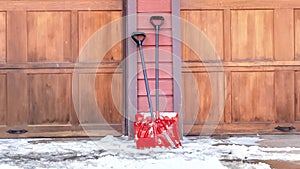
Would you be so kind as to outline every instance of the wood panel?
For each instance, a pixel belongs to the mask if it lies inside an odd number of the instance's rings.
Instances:
[[[72,58],[74,63],[76,61],[78,56],[79,56],[79,38],[78,17],[78,11],[72,11],[71,14],[71,44]]]
[[[200,96],[199,98],[200,92],[198,87],[198,83],[194,76],[191,72],[187,72],[182,74],[182,111],[183,119],[184,123],[188,123],[192,124],[194,123],[199,111],[200,103]],[[210,93],[206,94],[209,95],[210,95]],[[202,81],[205,82],[207,81]]]
[[[294,46],[294,34],[295,36],[294,29],[294,10],[292,9],[276,9],[274,12],[274,37],[275,45],[274,43],[275,55],[275,60],[290,60],[290,61],[294,60],[294,51],[295,53]]]
[[[274,72],[242,72],[244,73],[237,72],[233,72],[232,75],[232,120],[235,122],[274,122],[276,118],[275,112],[274,97]]]
[[[275,101],[276,107],[277,121],[275,122],[280,122],[285,123],[294,122],[295,114],[295,86],[294,88],[295,82],[294,71],[279,71],[275,72]]]
[[[172,95],[173,93],[173,84],[172,79],[161,79],[159,82],[159,89],[160,95],[164,95],[162,96],[168,95]],[[143,79],[139,79],[138,82],[138,95],[142,96],[146,96],[147,95],[145,87],[144,81]],[[155,79],[150,79],[149,81],[149,85],[151,93],[154,95],[155,95]]]
[[[198,60],[188,58],[194,55],[195,52],[183,45],[183,52],[182,53],[185,63],[182,70],[183,76],[183,94],[184,128],[185,132],[191,134],[203,134],[201,130],[210,129],[217,134],[230,133],[281,133],[273,128],[277,126],[296,126],[300,120],[299,105],[299,74],[300,42],[300,28],[300,1],[292,0],[287,1],[283,0],[276,0],[275,2],[270,0],[256,0],[252,1],[234,0],[223,1],[217,0],[205,0],[201,1],[191,0],[181,1],[181,15],[184,19],[190,17],[191,23],[197,25],[210,25],[201,20],[202,16],[196,12],[209,12],[214,11],[222,13],[222,36],[215,33],[208,39],[212,40],[215,36],[222,40],[223,62],[219,63],[212,62],[204,63]],[[204,87],[207,98],[211,97],[211,92],[212,84],[208,84],[207,79],[204,75],[200,80],[193,76],[200,74],[210,73],[224,69],[225,79],[224,95],[225,99],[224,116],[224,123],[220,123],[216,126],[210,124],[203,124],[203,120],[209,109],[201,113],[201,109],[205,109],[208,105],[214,103],[208,102],[201,105],[202,99],[195,100],[197,91]],[[185,32],[182,31],[183,37],[183,42],[190,32],[190,38],[194,40],[193,44],[199,44],[198,48],[204,45],[207,50],[211,46],[203,44],[196,38],[195,33],[190,30]],[[207,19],[209,23],[215,21],[210,14]],[[182,30],[187,29],[187,24],[182,24]],[[199,108],[199,112],[193,114],[190,112],[196,112]],[[192,83],[201,84],[198,86]],[[212,27],[215,30],[219,28]],[[191,106],[196,105],[196,108]]]
[[[232,101],[233,103],[232,98],[232,72],[228,71],[226,72],[225,73],[225,90],[224,94],[225,94],[224,100],[225,98],[224,109],[224,120],[226,124],[227,122],[227,124],[232,122]]]
[[[150,1],[146,0],[137,0],[137,12],[171,12],[171,0],[154,0]]]
[[[274,129],[274,127],[281,126],[289,126],[292,124],[288,123],[276,123],[278,124],[270,123],[235,123],[231,124],[219,124],[218,126],[212,125],[184,125],[184,133],[191,135],[197,136],[202,135],[212,135],[212,134],[216,136],[233,135],[253,135],[254,133],[258,135],[271,135],[269,134],[278,135],[289,135],[294,134],[296,135],[300,133],[296,130],[294,130],[290,132],[282,132]],[[299,122],[292,125],[296,128],[300,128]],[[211,133],[212,129],[215,132]]]
[[[68,0],[64,1],[56,0],[43,1],[39,0],[32,0],[9,1],[0,1],[0,133],[1,137],[8,137],[13,138],[24,137],[53,136],[57,137],[70,136],[88,136],[81,131],[86,123],[93,136],[99,136],[108,133],[116,135],[121,134],[111,130],[110,125],[120,132],[123,116],[118,112],[122,112],[123,90],[122,68],[117,68],[122,58],[122,43],[115,44],[107,54],[105,60],[101,63],[84,63],[76,64],[80,49],[95,31],[113,21],[122,17],[123,1],[119,0],[106,1],[102,0],[97,1],[91,0]],[[76,113],[72,96],[78,92],[74,87],[88,91],[73,99],[77,102],[77,98],[80,102],[80,112]],[[98,111],[98,105],[110,124],[107,124],[93,116],[93,109]],[[19,135],[10,135],[5,132],[10,129],[27,129],[29,134]],[[75,66],[79,66],[83,73],[77,81],[72,81],[72,75]],[[91,74],[96,70],[101,73],[96,81],[97,85],[90,86],[83,83],[93,81]],[[122,23],[116,27],[118,33],[108,33],[108,37],[122,37]],[[115,72],[118,76],[115,86],[111,86],[113,80],[112,77]],[[79,123],[77,116],[83,117],[83,124]],[[103,44],[95,44],[98,48],[107,47]],[[110,89],[115,88],[116,93],[113,97]],[[93,105],[90,103],[95,103],[96,108],[83,107]]]
[[[174,110],[174,99],[172,95],[170,97],[170,95],[168,96],[160,96],[159,99],[159,110],[163,112],[173,112]],[[150,110],[148,102],[148,100],[147,96],[139,96],[138,99],[138,112],[149,112]],[[153,106],[153,110],[156,110],[156,107],[155,96],[151,96],[151,98]]]
[[[188,28],[184,29],[183,27],[182,32],[183,39],[187,38],[185,37],[191,37],[186,41],[192,41],[194,40],[193,36],[189,30],[190,29],[195,29],[194,26],[196,26],[196,29],[199,29],[199,33],[204,33],[208,40],[215,49],[219,56],[222,61],[224,59],[223,48],[223,11],[219,10],[207,10],[203,11],[199,10],[194,10],[192,11],[182,11],[181,14],[182,19],[185,19],[188,24],[190,24]],[[202,46],[205,44],[200,44],[198,45],[199,49],[194,49],[194,50],[200,51],[200,56],[197,56],[197,55],[193,50],[188,47],[190,46],[183,45],[182,48],[184,55],[182,56],[183,60],[187,61],[188,60],[199,60],[199,59],[204,57],[205,54],[201,52]]]
[[[207,73],[199,73],[197,74],[189,74],[191,75],[185,74],[183,76],[183,87],[184,92],[183,99],[183,118],[185,123],[189,123],[204,122],[209,112],[211,105],[212,95],[211,90],[210,81],[209,77]]]
[[[122,122],[122,112],[123,106],[122,100],[123,96],[122,89],[123,91],[122,85],[123,83],[121,74],[97,74],[96,76],[92,74],[81,74],[79,77],[79,88],[80,92],[79,99],[79,104],[80,108],[78,114],[79,121],[83,124],[118,124]],[[115,78],[112,77],[115,76]]]
[[[172,54],[172,46],[160,46],[159,49],[159,59],[160,63],[171,63],[173,61]],[[144,46],[143,49],[144,56],[145,62],[155,62],[155,46]],[[141,63],[140,57],[138,55],[138,63]]]
[[[231,17],[232,23],[231,21],[232,47],[232,60],[273,60],[273,47],[274,49],[273,40],[273,10],[235,10],[231,12]]]
[[[99,109],[108,124],[121,124],[122,122],[123,114],[122,109],[123,111],[123,105],[122,101],[123,95],[123,85],[122,74],[97,74],[96,78],[95,87],[96,97]]]
[[[232,59],[232,49],[231,38],[231,34],[225,32],[231,32],[231,10],[229,9],[225,9],[224,12],[224,61],[231,61]]]
[[[159,31],[159,45],[162,46],[171,46],[172,44],[172,30],[170,29],[163,29]],[[140,31],[145,32],[147,36],[144,42],[143,43],[144,46],[154,46],[155,44],[155,30],[153,29],[140,29],[137,31]]]
[[[103,0],[96,0],[98,1],[92,0],[63,0],[65,1],[57,0],[42,1],[34,0],[35,1],[29,0],[21,0],[17,1],[5,0],[1,0],[0,3],[0,9],[1,11],[8,10],[6,11],[17,10],[30,10],[39,11],[52,10],[56,11],[61,10],[107,10],[105,11],[114,10],[122,10],[122,0],[109,0],[111,1]]]
[[[28,117],[29,109],[28,105],[29,101],[28,80],[27,75],[26,73],[18,72],[12,72],[7,74],[7,125],[10,126],[14,127],[15,126],[19,127],[26,126],[28,123]]]
[[[295,60],[300,60],[300,10],[295,10],[294,18],[295,20],[294,31],[295,29],[295,39],[294,37],[295,41]]]
[[[7,111],[6,92],[6,75],[0,74],[0,125],[6,125],[6,115]]]
[[[295,121],[300,121],[300,72],[295,72]]]
[[[111,22],[121,18],[122,16],[122,12],[118,11],[83,11],[79,12],[78,20],[79,28],[79,51],[86,44],[88,40],[96,31],[100,30],[101,27],[105,26]],[[112,48],[106,55],[103,59],[103,61],[120,61],[122,58],[122,46],[121,42],[113,46],[109,46],[109,48]],[[120,41],[121,40],[122,34],[122,29],[119,29],[118,34],[111,34],[109,31],[107,34],[108,38],[106,40],[108,45],[111,39],[108,37],[120,37]],[[102,46],[107,45],[105,44],[101,44],[101,47]],[[95,48],[100,44],[96,44]]]
[[[28,123],[33,125],[42,124],[65,124],[69,123],[70,119],[71,109],[72,105],[71,90],[71,74],[33,74],[28,76],[29,84],[29,116]]]
[[[202,124],[208,122],[208,123],[215,122],[224,122],[222,102],[221,102],[224,95],[224,89],[219,90],[219,83],[223,83],[219,77],[220,73],[216,72],[212,73],[200,72],[198,73],[183,73],[183,115],[185,124]]]
[[[295,121],[300,121],[300,72],[295,72]]]
[[[161,79],[172,79],[173,75],[172,77],[173,72],[172,67],[172,63],[168,62],[162,64],[160,64],[159,71],[160,80]],[[148,63],[150,62],[146,63],[147,73],[149,79],[155,79],[155,63],[152,62]],[[142,68],[142,65],[140,64],[138,64],[138,71],[137,78],[140,79],[144,79]]]
[[[138,13],[137,18],[137,27],[140,29],[154,29],[153,25],[150,22],[150,17],[153,16],[154,14],[152,13]],[[170,28],[172,28],[172,17],[170,13],[154,13],[156,14],[155,15],[162,16],[163,16],[165,20],[163,25],[159,28],[161,29]]]
[[[0,12],[0,63],[2,62],[6,62],[6,13],[4,12]]]
[[[71,47],[71,17],[70,12],[27,12],[28,42],[28,62],[72,62]]]
[[[95,94],[95,85],[94,81],[95,79],[95,75],[91,74],[79,74],[79,90],[78,88],[79,96],[79,112],[77,112],[78,118],[80,123],[83,124],[90,124],[92,123],[97,124],[101,124],[105,123],[104,119],[100,113],[99,109],[97,105],[97,102]]]
[[[228,0],[224,1],[216,0],[200,0],[202,1],[196,0],[184,0],[182,1],[181,2],[181,9],[264,9],[285,8],[300,8],[300,2],[297,0],[253,0],[249,1],[241,0]]]
[[[7,62],[10,63],[22,63],[27,62],[27,24],[26,11],[8,11],[7,14]]]

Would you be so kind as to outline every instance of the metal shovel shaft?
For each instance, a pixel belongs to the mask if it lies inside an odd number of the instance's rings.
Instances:
[[[152,120],[156,119],[155,118],[155,114],[154,116],[152,101],[151,98],[149,85],[147,73],[146,68],[143,52],[142,45],[140,42],[139,45],[140,57],[141,59],[143,72],[145,85],[146,89],[148,102],[150,110]]]
[[[156,112],[159,112],[159,31],[160,27],[164,24],[165,20],[163,16],[151,16],[150,18],[150,22],[155,29],[155,88],[156,94],[155,92],[156,98]]]
[[[155,88],[156,94],[155,92],[156,96],[156,112],[160,111],[159,110],[159,27],[157,24],[155,27],[156,34],[155,32],[156,35],[154,36],[156,36],[155,41],[156,46],[155,49]]]

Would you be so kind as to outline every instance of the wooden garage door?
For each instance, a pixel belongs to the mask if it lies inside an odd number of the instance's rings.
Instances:
[[[116,0],[107,1],[103,0],[96,1],[88,0],[50,0],[46,1],[40,0],[30,1],[22,0],[18,1],[0,1],[0,133],[0,137],[75,136],[87,135],[82,129],[88,129],[84,125],[95,131],[89,135],[121,134],[122,112],[122,70],[117,68],[122,58],[122,43],[115,44],[106,54],[101,63],[84,63],[84,71],[74,83],[73,74],[75,66],[81,61],[78,57],[82,48],[96,31],[115,20],[122,17],[122,0]],[[79,92],[73,86],[79,86],[84,83],[86,84],[94,72],[90,70],[97,66],[95,84],[90,88],[83,88],[95,94],[95,100],[99,108],[98,113],[88,107],[90,98],[80,94],[75,99],[73,94]],[[14,130],[27,129],[27,133],[20,135],[7,134],[8,129]],[[112,98],[112,90],[117,90],[118,95]],[[118,28],[117,36],[121,37],[122,28]],[[103,119],[95,118],[100,111]],[[76,103],[79,108],[75,112],[74,99]],[[117,129],[112,131],[110,127]],[[101,46],[106,44],[97,44]]]
[[[270,133],[279,132],[273,128],[277,126],[291,126],[300,127],[299,95],[300,87],[299,61],[300,51],[300,1],[291,1],[277,0],[273,1],[263,0],[244,1],[240,0],[227,1],[213,0],[183,0],[181,4],[181,17],[198,28],[207,37],[208,41],[205,40],[192,50],[187,44],[183,44],[183,50],[182,57],[184,66],[183,71],[183,109],[185,133],[194,134],[205,133],[203,127],[212,129],[216,128],[215,133]],[[208,59],[204,64],[202,57],[208,53],[206,45],[215,49],[212,53],[217,52],[220,62]],[[182,25],[182,36],[185,41],[201,42],[190,35],[188,26]],[[217,88],[217,95],[211,93]],[[212,87],[212,83],[220,87]],[[224,102],[224,107],[218,107]],[[215,101],[212,97],[218,97]]]

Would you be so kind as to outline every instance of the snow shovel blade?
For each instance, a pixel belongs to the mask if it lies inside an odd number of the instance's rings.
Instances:
[[[136,114],[135,118],[134,127],[135,139],[136,145],[138,149],[153,148],[158,147],[177,148],[181,147],[180,137],[178,133],[179,133],[178,120],[178,114],[174,112],[162,113],[157,113],[155,121],[151,119],[150,113],[140,113]]]

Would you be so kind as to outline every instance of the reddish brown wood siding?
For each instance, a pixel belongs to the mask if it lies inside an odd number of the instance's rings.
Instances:
[[[80,74],[77,86],[81,86],[89,92],[95,93],[97,105],[103,117],[99,119],[93,118],[97,112],[88,107],[91,103],[89,99],[82,95],[78,96],[80,111],[76,113],[72,96],[73,81],[72,77],[75,64],[78,60],[79,53],[86,42],[96,31],[112,21],[122,17],[122,0],[104,1],[87,1],[83,0],[67,1],[50,0],[46,1],[22,1],[0,1],[0,8],[0,126],[0,137],[57,136],[74,136],[87,135],[82,130],[82,124],[79,124],[77,116],[87,125],[97,127],[93,135],[117,134],[109,130],[109,126],[117,127],[118,131],[121,132],[123,99],[122,92],[122,70],[115,71],[122,59],[122,49],[121,42],[116,45],[107,53],[97,71],[95,85],[89,88],[83,83],[91,79],[92,69],[99,63],[90,63],[85,65],[85,73]],[[26,128],[29,132],[23,135],[13,136],[6,133],[7,129],[22,129]],[[118,32],[115,36],[122,37],[122,28],[120,27]],[[112,90],[114,90],[119,94],[113,97]]]
[[[194,25],[205,34],[211,43],[202,43],[189,34],[187,27],[182,27],[182,35],[184,40],[191,41],[200,45],[192,51],[186,44],[182,44],[182,58],[185,64],[183,72],[183,108],[185,132],[192,134],[199,134],[203,128],[214,128],[213,122],[217,119],[220,123],[216,127],[216,133],[251,133],[278,132],[274,129],[277,125],[288,126],[293,125],[299,128],[299,98],[298,94],[299,88],[298,78],[299,64],[299,10],[300,2],[291,0],[289,1],[278,0],[272,1],[267,0],[257,1],[251,1],[231,0],[227,1],[211,0],[198,1],[194,0],[181,1],[181,17]],[[224,76],[216,63],[202,63],[199,57],[205,53],[207,48],[204,46],[212,46],[218,54],[224,70]],[[224,95],[225,108],[215,111],[219,104],[215,103],[212,98],[212,83],[223,83],[225,88],[218,93],[221,101]],[[215,76],[215,74],[220,74],[219,82],[212,82],[208,75]],[[218,67],[210,68],[211,72],[207,73],[207,66],[212,66],[214,65]],[[211,117],[218,116],[218,113],[222,115],[220,119]],[[199,95],[194,93],[199,91]],[[204,125],[205,122],[210,125]]]
[[[160,111],[174,111],[173,104],[173,91],[172,52],[172,40],[171,17],[171,1],[161,0],[150,1],[138,0],[137,3],[137,10],[138,14],[137,21],[137,29],[146,33],[147,37],[144,42],[145,58],[148,76],[150,82],[150,86],[151,94],[153,95],[152,100],[155,109],[155,77],[155,31],[153,27],[149,21],[150,17],[154,15],[160,15],[164,16],[166,21],[164,25],[160,28],[160,37],[159,41],[160,49],[160,66],[160,100]],[[149,111],[149,108],[145,89],[144,84],[142,71],[140,59],[138,57],[138,79],[137,83],[138,91],[138,111],[141,112],[145,111]]]

